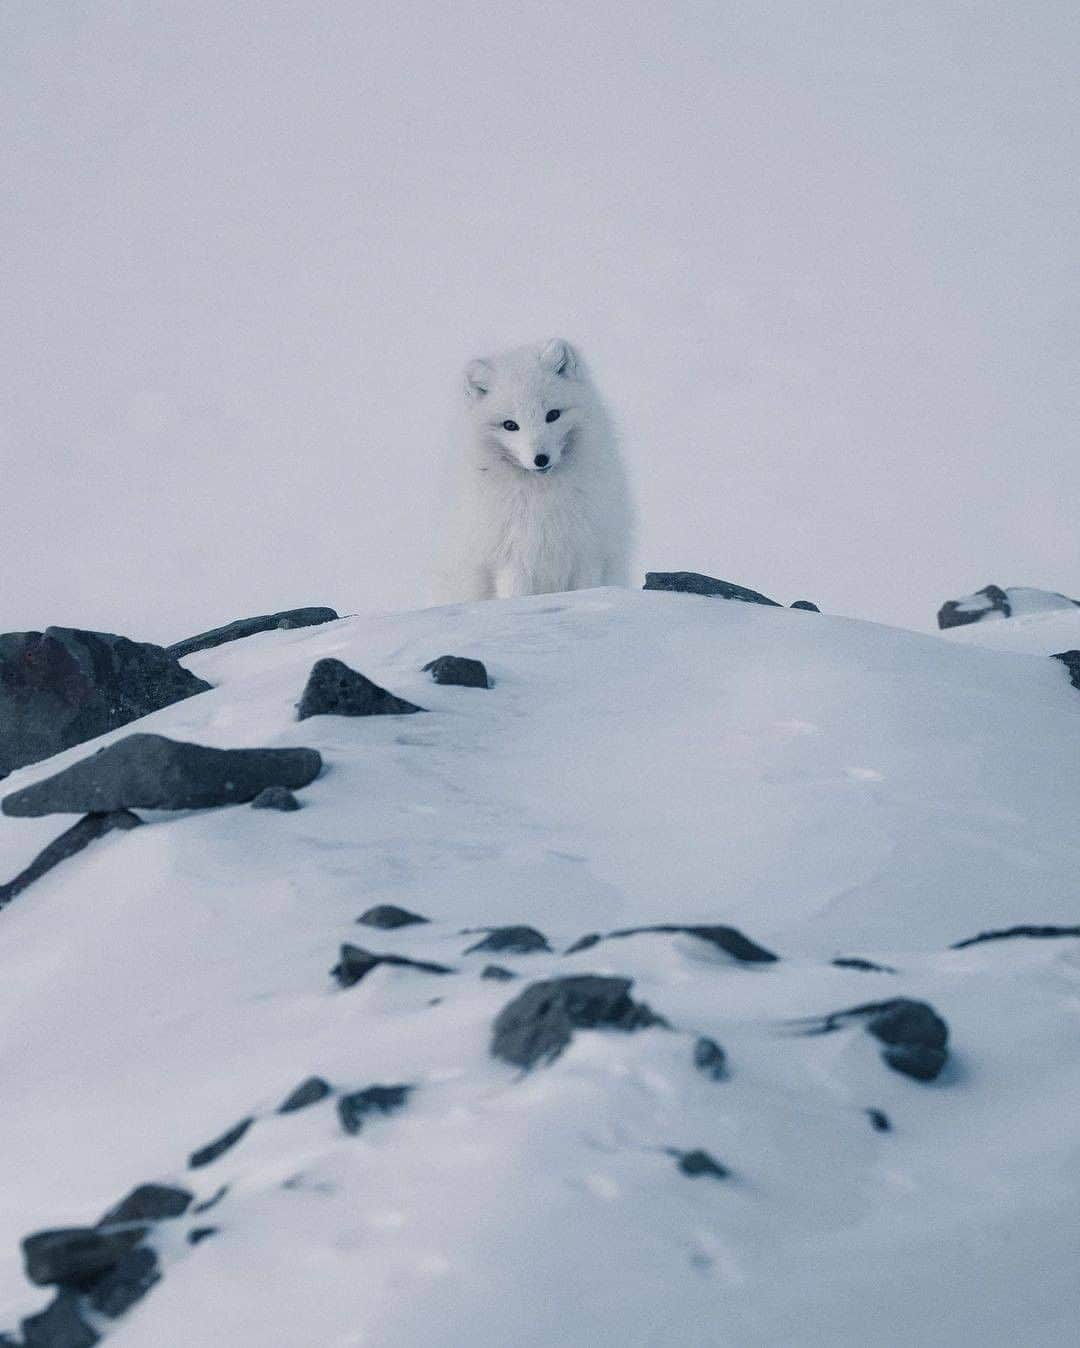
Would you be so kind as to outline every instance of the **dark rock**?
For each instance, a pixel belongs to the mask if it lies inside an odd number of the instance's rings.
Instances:
[[[671,591],[706,596],[712,596],[778,607],[777,602],[757,592],[730,582],[691,572],[679,572],[669,573],[647,572],[643,589],[648,590]]]
[[[449,974],[456,972],[450,967],[432,962],[420,961],[397,955],[374,953],[345,942],[341,947],[339,963],[332,968],[331,974],[344,989],[352,986],[381,964],[399,967],[406,967],[433,974]]]
[[[164,648],[115,635],[51,626],[43,632],[0,634],[0,778],[21,766],[48,758],[60,751],[120,727],[161,708],[210,689],[210,685],[183,668]]]
[[[483,979],[498,981],[507,981],[515,979],[517,976],[514,972],[502,966],[489,964],[482,970],[481,977]]]
[[[283,812],[291,812],[301,809],[300,803],[290,789],[282,786],[271,786],[265,788],[258,793],[251,802],[252,808],[277,810]]]
[[[314,665],[297,707],[299,721],[317,715],[361,716],[414,713],[426,710],[403,699],[398,698],[337,659],[328,658],[320,660]]]
[[[874,1108],[869,1108],[865,1111],[875,1131],[886,1132],[891,1131],[891,1124],[887,1115],[881,1110]]]
[[[1011,616],[1012,609],[1005,591],[999,587],[991,584],[964,599],[947,601],[938,612],[937,617],[939,629],[943,630],[980,621],[990,614],[999,613],[1006,618]]]
[[[228,1192],[228,1185],[222,1185],[207,1199],[195,1205],[191,1210],[193,1214],[201,1214],[209,1210],[214,1207],[224,1199]]]
[[[137,1187],[100,1219],[98,1226],[102,1227],[129,1222],[144,1222],[175,1218],[184,1214],[193,1200],[193,1195],[185,1189],[155,1184],[146,1184]]]
[[[947,1060],[947,1051],[943,1048],[937,1048],[923,1044],[902,1043],[890,1045],[883,1049],[881,1056],[886,1063],[896,1071],[921,1081],[932,1081],[939,1075]]]
[[[489,933],[484,939],[467,949],[464,954],[479,952],[525,954],[539,952],[550,952],[551,948],[543,934],[529,926],[520,925],[486,929]]]
[[[68,1287],[85,1288],[114,1266],[146,1233],[146,1227],[116,1231],[104,1231],[94,1228],[74,1227],[41,1231],[24,1238],[22,1244],[27,1277],[39,1287],[56,1284]]]
[[[453,685],[488,689],[491,685],[485,667],[481,661],[469,658],[446,655],[434,660],[423,666],[424,672],[431,672],[434,682],[441,685]]]
[[[805,1033],[829,1033],[854,1020],[862,1020],[867,1031],[884,1044],[881,1057],[893,1069],[923,1081],[934,1080],[947,1062],[948,1025],[928,1003],[905,998],[893,998],[885,1001],[860,1005],[803,1022]]]
[[[707,1152],[701,1149],[682,1152],[673,1149],[668,1153],[677,1157],[679,1170],[684,1174],[691,1177],[706,1175],[721,1179],[729,1177],[730,1171]]]
[[[311,1076],[294,1089],[276,1111],[280,1114],[295,1112],[318,1102],[332,1094],[332,1087],[323,1078]]]
[[[193,1246],[218,1233],[220,1228],[212,1226],[193,1227],[188,1233],[187,1238],[188,1243]]]
[[[695,1067],[704,1074],[713,1080],[722,1080],[726,1075],[726,1054],[722,1047],[713,1039],[703,1036],[695,1041],[693,1060]]]
[[[1065,664],[1073,688],[1080,689],[1080,650],[1071,650],[1056,654],[1051,657]]]
[[[790,606],[791,609],[808,611],[817,613],[821,612],[820,608],[811,601],[805,600],[794,601]]]
[[[254,1121],[251,1116],[242,1120],[217,1139],[192,1154],[189,1158],[189,1167],[193,1169],[202,1167],[213,1162],[238,1142],[246,1133]]]
[[[603,939],[601,935],[597,933],[589,933],[580,938],[565,950],[564,954],[578,953],[591,948],[596,945]]]
[[[176,658],[182,657],[269,630],[305,628],[337,620],[339,616],[334,609],[325,607],[306,607],[273,614],[235,620],[224,626],[188,638],[169,646],[167,651]]]
[[[387,1085],[377,1085],[341,1097],[338,1102],[338,1113],[344,1131],[350,1135],[360,1132],[367,1117],[372,1114],[389,1114],[404,1106],[413,1087],[407,1084]]]
[[[1047,939],[1080,937],[1080,926],[1030,925],[1019,925],[1010,928],[983,932],[973,937],[962,940],[953,944],[950,949],[962,949],[976,944],[990,941],[1019,938]]]
[[[0,1333],[0,1348],[25,1348],[23,1342],[6,1333]]]
[[[44,1311],[23,1320],[21,1326],[26,1348],[92,1348],[100,1342],[100,1335],[83,1319],[79,1297],[72,1292],[62,1291]]]
[[[135,807],[162,809],[192,809],[251,801],[265,786],[280,785],[295,789],[306,785],[318,775],[322,761],[318,751],[304,748],[264,749],[216,749],[152,734],[132,734],[49,778],[4,797],[2,812],[12,816],[38,816],[56,812],[105,813]]]
[[[394,905],[385,904],[375,906],[367,910],[357,919],[358,923],[376,928],[390,930],[412,925],[429,923],[429,919]]]
[[[0,885],[0,908],[61,862],[80,852],[93,841],[116,829],[129,830],[140,825],[142,821],[138,816],[126,810],[117,810],[106,813],[92,813],[85,816],[46,846],[30,864],[11,881]]]
[[[689,934],[715,945],[740,962],[763,963],[776,962],[779,957],[752,941],[736,928],[720,925],[659,924],[619,930],[609,933],[609,938],[621,938],[641,934]]]
[[[156,1256],[153,1250],[146,1246],[140,1246],[126,1253],[112,1270],[95,1283],[88,1296],[89,1305],[94,1310],[111,1318],[118,1317],[139,1301],[161,1277]]]
[[[861,957],[836,957],[830,963],[836,967],[865,971],[886,972],[894,975],[898,970],[890,966],[881,965]]]
[[[609,1028],[630,1031],[651,1026],[666,1026],[666,1022],[645,1004],[633,1002],[629,994],[633,982],[627,978],[581,975],[548,980],[531,984],[501,1011],[495,1021],[491,1049],[493,1056],[528,1070],[540,1062],[552,1062],[569,1044],[576,1028]]]

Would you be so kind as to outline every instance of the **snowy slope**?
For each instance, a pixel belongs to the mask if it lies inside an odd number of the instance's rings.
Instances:
[[[45,1302],[21,1275],[18,1238],[40,1227],[90,1222],[138,1181],[167,1180],[224,1197],[205,1218],[181,1219],[156,1237],[165,1279],[108,1334],[109,1348],[356,1348],[743,1345],[1060,1344],[1078,1336],[1080,944],[1073,940],[1012,940],[948,949],[988,927],[1077,921],[1080,698],[1058,662],[969,644],[870,624],[685,595],[593,591],[367,618],[254,637],[185,661],[216,689],[144,719],[137,727],[220,746],[295,744],[319,748],[328,766],[293,815],[240,807],[168,817],[98,843],[27,890],[3,914],[0,1063],[7,1096],[0,1173],[0,1330]],[[576,972],[623,974],[672,1030],[580,1032],[560,1059],[525,1076],[488,1054],[493,1019],[530,979]],[[925,1085],[891,1071],[861,1028],[811,1038],[792,1033],[789,1021],[900,995],[928,1000],[949,1023],[951,1059],[937,1082]],[[638,935],[570,955],[466,956],[469,927],[531,922],[559,952],[584,933],[661,922],[731,923],[782,957],[775,965],[740,965],[693,936]],[[293,707],[314,660],[332,654],[431,712],[424,716],[294,721]],[[349,1091],[376,1083],[415,1086],[405,1108],[346,1137],[330,1101],[282,1118],[272,1110],[312,1072]],[[328,977],[341,941],[453,965],[454,977],[382,967],[346,991]],[[0,877],[15,874],[67,821],[0,819]],[[491,691],[432,686],[420,666],[446,652],[483,658],[495,683]],[[186,1156],[250,1113],[260,1116],[248,1135],[210,1167],[185,1171]],[[374,903],[396,903],[432,923],[384,933],[354,923]],[[727,1180],[682,1175],[667,1150],[704,1148],[733,1172]],[[713,1082],[691,1064],[697,1034],[724,1045],[730,1074]],[[85,745],[5,781],[12,791],[86,755]],[[834,956],[863,956],[898,972],[835,968]],[[519,972],[517,983],[480,979],[490,961]],[[187,1227],[211,1222],[220,1232],[191,1249]],[[868,1108],[886,1112],[892,1131],[873,1130]]]

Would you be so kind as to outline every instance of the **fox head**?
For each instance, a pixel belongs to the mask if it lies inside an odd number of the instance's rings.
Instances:
[[[522,473],[544,475],[557,471],[574,447],[576,432],[585,417],[590,390],[574,348],[561,338],[519,348],[498,356],[470,361],[465,370],[465,393],[479,444]]]

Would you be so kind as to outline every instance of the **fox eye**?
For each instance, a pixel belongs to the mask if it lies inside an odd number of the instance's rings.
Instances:
[[[502,424],[503,429],[510,432],[518,431],[520,428],[517,422],[507,419]]]
[[[546,420],[549,424],[559,419],[561,413],[560,409],[551,409],[546,415]]]

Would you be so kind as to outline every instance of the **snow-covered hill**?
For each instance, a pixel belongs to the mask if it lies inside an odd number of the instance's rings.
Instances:
[[[6,1093],[0,1173],[0,1331],[46,1303],[23,1276],[18,1240],[35,1229],[91,1223],[139,1182],[177,1183],[214,1207],[161,1223],[151,1237],[164,1277],[125,1317],[100,1324],[110,1348],[457,1348],[673,1348],[688,1345],[1059,1345],[1079,1333],[1080,943],[1073,939],[1003,939],[949,948],[985,930],[1080,921],[1080,698],[1059,661],[979,646],[1031,623],[974,624],[942,639],[851,620],[678,594],[593,591],[360,619],[250,637],[184,661],[215,688],[143,719],[136,728],[216,746],[313,746],[327,765],[294,814],[238,807],[173,815],[143,812],[148,826],[104,838],[30,887],[1,914],[0,1063]],[[561,1057],[523,1072],[490,1052],[495,1019],[530,983],[575,974],[619,975],[668,1027],[577,1030]],[[927,1002],[949,1024],[949,1061],[930,1083],[891,1070],[861,1016],[808,1036],[806,1019],[900,997]],[[296,720],[294,708],[314,661],[333,656],[429,711],[424,715]],[[730,924],[780,959],[744,964],[700,936],[649,931],[562,953],[584,935],[659,924]],[[0,819],[0,879],[18,873],[69,819]],[[347,989],[330,977],[343,943],[451,967],[452,975],[384,964]],[[435,686],[421,666],[445,652],[484,660],[492,689]],[[344,1131],[341,1094],[405,1084],[398,1107]],[[468,953],[487,927],[534,926],[551,951]],[[188,1156],[248,1116],[256,1121],[217,1161],[188,1170]],[[390,903],[430,919],[392,931],[356,924],[360,913]],[[296,1084],[317,1074],[335,1094],[288,1115],[274,1112]],[[12,792],[88,755],[85,745],[10,775]],[[703,1036],[724,1048],[720,1079],[694,1062]],[[685,1173],[679,1158],[700,1148],[729,1173]],[[518,977],[482,977],[492,963]]]

